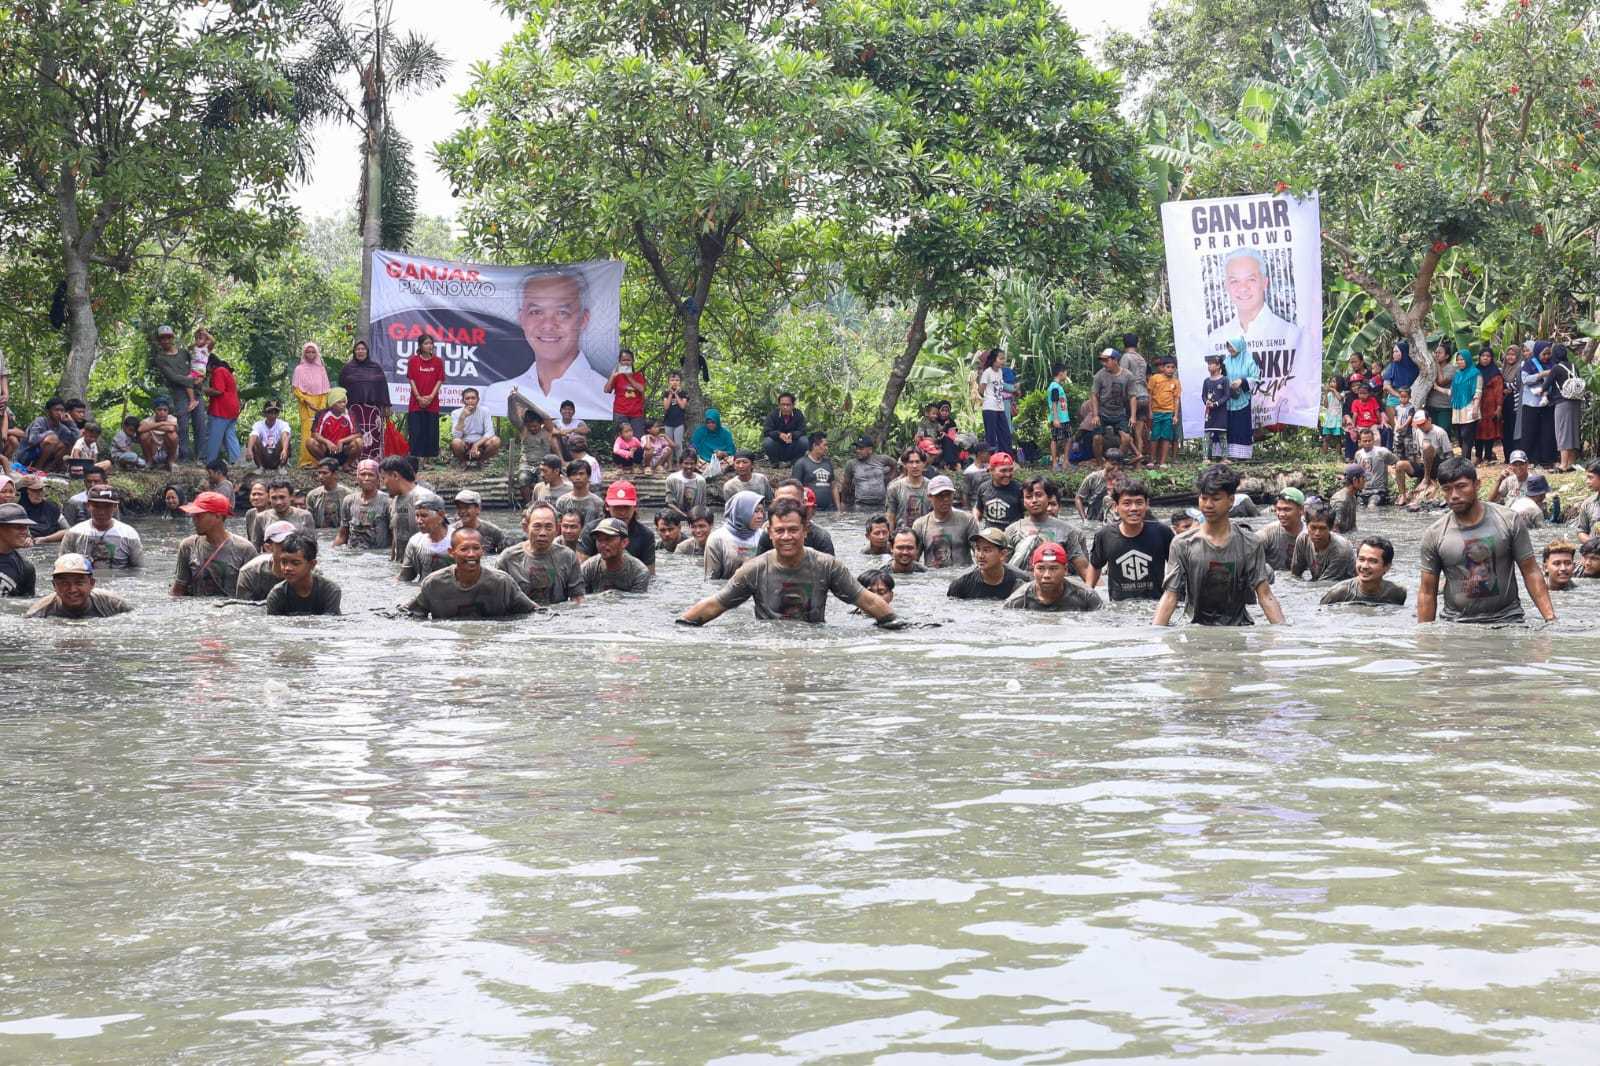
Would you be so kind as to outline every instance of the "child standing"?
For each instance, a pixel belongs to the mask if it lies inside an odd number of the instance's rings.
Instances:
[[[1048,412],[1047,419],[1050,432],[1051,472],[1061,472],[1067,470],[1070,464],[1070,447],[1073,434],[1066,388],[1069,383],[1066,367],[1057,363],[1052,369],[1052,379],[1047,391]]]
[[[1326,453],[1332,447],[1339,447],[1341,439],[1344,435],[1343,398],[1338,377],[1329,378],[1324,395],[1320,424],[1321,450]]]
[[[1152,422],[1150,436],[1153,446],[1154,465],[1158,468],[1167,468],[1176,450],[1178,417],[1181,391],[1181,386],[1176,374],[1176,361],[1171,355],[1158,360],[1157,372],[1148,377],[1147,384]]]
[[[669,374],[667,391],[663,399],[664,414],[662,424],[676,454],[680,454],[684,446],[684,430],[688,405],[688,396],[683,392],[681,373],[674,371]]]
[[[1209,354],[1205,356],[1209,376],[1202,385],[1201,396],[1206,412],[1207,459],[1226,461],[1227,408],[1230,392],[1229,383],[1223,375],[1223,358],[1219,355]]]

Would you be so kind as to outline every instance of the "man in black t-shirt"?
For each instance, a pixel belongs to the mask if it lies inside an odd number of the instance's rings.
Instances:
[[[997,452],[989,460],[990,480],[979,488],[974,509],[975,516],[982,526],[1004,529],[1022,518],[1026,512],[1023,504],[1021,487],[1014,482],[1014,459],[1006,452]]]
[[[36,573],[33,565],[20,551],[30,544],[32,521],[21,505],[13,503],[0,504],[0,597],[32,597],[36,595]]]
[[[1148,489],[1141,480],[1122,481],[1113,491],[1117,521],[1105,524],[1094,536],[1090,552],[1090,570],[1087,582],[1091,588],[1096,587],[1102,574],[1106,575],[1109,596],[1112,601],[1131,599],[1160,599],[1170,546],[1175,535],[1169,527],[1148,520]]]
[[[819,430],[810,436],[807,453],[795,461],[791,469],[791,476],[800,481],[803,487],[811,489],[817,499],[816,510],[833,511],[839,508],[838,489],[833,462],[828,457],[828,439],[825,433]]]
[[[645,564],[651,574],[655,573],[656,538],[653,530],[637,519],[638,499],[636,488],[630,481],[616,481],[606,489],[605,503],[609,516],[623,523],[628,529],[626,552]],[[577,552],[581,562],[597,554],[595,528],[603,518],[588,524],[581,535]]]
[[[991,526],[975,534],[970,541],[976,564],[958,575],[949,585],[947,595],[952,598],[1005,600],[1017,589],[1029,582],[1029,575],[1006,564],[1006,538],[1003,530]]]

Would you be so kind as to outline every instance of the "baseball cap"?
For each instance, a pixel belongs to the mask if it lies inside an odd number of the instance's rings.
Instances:
[[[24,508],[20,504],[9,503],[0,505],[0,525],[18,525],[31,526],[32,522]]]
[[[806,487],[803,490],[803,497],[805,506],[809,508],[814,508],[817,504],[817,497],[813,489]]]
[[[52,570],[52,576],[58,576],[72,574],[92,575],[93,571],[92,561],[80,553],[64,553],[55,559]]]
[[[263,540],[272,543],[281,543],[298,532],[298,528],[294,523],[280,520],[269,524],[262,531]]]
[[[454,502],[458,505],[474,505],[481,506],[483,501],[480,493],[471,489],[462,489],[455,495]]]
[[[1522,450],[1513,450],[1508,458],[1508,463],[1526,463],[1529,461],[1526,452]]]
[[[1003,530],[996,527],[987,527],[972,535],[970,541],[983,540],[1002,550],[1006,547],[1006,538]]]
[[[615,518],[605,518],[596,523],[593,532],[597,535],[611,535],[621,537],[628,537],[628,528],[624,523]]]
[[[1053,562],[1065,565],[1067,561],[1067,552],[1058,544],[1046,542],[1039,545],[1032,554],[1030,561],[1030,566],[1036,566],[1042,562]]]
[[[1347,481],[1366,476],[1366,472],[1365,468],[1358,464],[1348,464],[1344,470],[1344,477]]]
[[[1286,487],[1277,494],[1278,500],[1286,500],[1290,502],[1303,507],[1306,502],[1306,498],[1304,494],[1300,489],[1293,487]]]
[[[444,513],[445,507],[443,499],[437,494],[432,492],[418,492],[413,500],[413,510],[420,510],[425,509]]]
[[[947,492],[954,493],[954,486],[950,478],[943,475],[939,475],[930,480],[927,491],[930,496]]]
[[[173,327],[169,325],[162,325],[157,329],[156,334],[158,337],[171,336],[175,336],[175,331]]]
[[[341,464],[339,459],[332,457],[327,457],[320,460],[318,464],[319,468],[338,470]]]
[[[233,511],[232,502],[225,496],[215,492],[207,492],[199,493],[192,502],[181,506],[180,510],[188,515],[213,514],[225,517],[230,516]]]
[[[638,496],[635,487],[631,482],[624,480],[613,482],[607,489],[605,499],[606,505],[638,506]]]
[[[1120,362],[1120,353],[1117,349],[1108,347],[1100,352],[1100,358],[1109,358]]]
[[[855,440],[854,447],[859,448],[870,448],[874,447],[874,442],[871,437],[863,435]]]
[[[263,408],[263,412],[270,412],[281,413],[281,407],[277,401],[268,401]]]
[[[116,504],[120,502],[118,492],[109,486],[104,485],[91,488],[87,494],[87,503],[109,503]]]
[[[1546,477],[1541,474],[1532,474],[1527,479],[1524,488],[1526,494],[1530,496],[1548,494],[1550,490],[1550,486]]]
[[[988,465],[992,468],[1015,465],[1014,459],[1010,454],[1003,451],[997,451],[991,455]]]

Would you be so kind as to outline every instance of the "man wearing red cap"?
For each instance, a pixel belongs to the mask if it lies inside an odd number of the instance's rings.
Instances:
[[[655,574],[655,537],[653,529],[637,520],[638,498],[635,487],[629,480],[616,481],[607,488],[605,496],[606,507],[609,515],[627,527],[627,553],[645,564],[650,574]],[[580,537],[578,555],[580,563],[596,555],[595,529],[604,519],[588,524]]]
[[[221,596],[231,598],[235,595],[239,570],[258,554],[250,541],[226,530],[226,520],[232,513],[232,502],[219,493],[204,492],[180,509],[191,517],[195,533],[182,541],[178,548],[175,578],[171,590],[172,596]]]
[[[1005,452],[996,452],[989,460],[990,480],[979,488],[974,508],[975,516],[981,525],[1005,529],[1021,519],[1026,513],[1020,488],[1013,480],[1015,465],[1012,456]]]
[[[1036,547],[1031,558],[1033,580],[1013,593],[1004,603],[1004,608],[1054,612],[1085,612],[1098,610],[1103,606],[1100,597],[1078,579],[1067,577],[1068,557],[1067,550],[1058,544],[1047,542]]]

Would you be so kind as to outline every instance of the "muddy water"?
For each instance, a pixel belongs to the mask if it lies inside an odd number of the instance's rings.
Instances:
[[[0,602],[0,1061],[66,1063],[1137,1061],[1585,1062],[1600,1041],[1598,581],[1557,599],[1564,621],[1552,629],[1415,628],[1408,613],[1316,610],[1318,591],[1279,575],[1289,628],[1152,630],[1147,607],[1043,621],[947,600],[937,575],[902,581],[898,611],[940,627],[885,635],[836,606],[826,627],[754,623],[745,609],[697,632],[670,626],[672,614],[704,591],[695,561],[665,558],[653,593],[524,623],[423,623],[372,614],[404,597],[385,560],[329,552],[324,567],[345,586],[345,619],[278,621],[249,610],[165,599],[176,533],[150,524],[151,572],[112,580],[138,613],[96,624],[21,623],[19,603]],[[1395,579],[1415,589],[1417,518],[1385,523],[1402,544]],[[844,559],[859,566],[857,526],[836,529]]]

